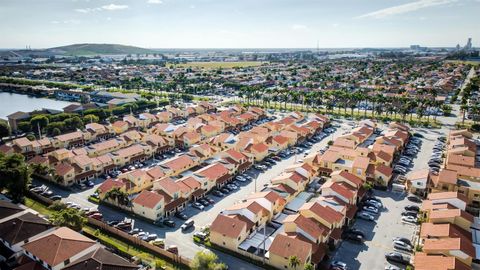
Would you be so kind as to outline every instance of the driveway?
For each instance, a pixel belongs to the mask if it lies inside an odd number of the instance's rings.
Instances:
[[[375,190],[374,195],[382,201],[384,208],[375,221],[368,221],[357,219],[353,227],[359,229],[365,233],[365,243],[359,244],[344,240],[335,253],[332,260],[344,261],[348,265],[348,269],[370,270],[375,269],[384,269],[389,263],[385,260],[384,255],[389,252],[394,251],[392,240],[395,237],[403,237],[412,239],[416,226],[402,223],[401,218],[401,213],[406,205],[413,204],[406,199],[406,194],[388,191],[381,191]],[[401,252],[406,255],[412,255],[405,252]]]

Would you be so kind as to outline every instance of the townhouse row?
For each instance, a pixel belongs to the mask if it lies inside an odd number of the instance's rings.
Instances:
[[[210,228],[210,242],[219,247],[233,251],[245,256],[279,269],[296,269],[289,262],[292,255],[300,259],[300,265],[311,264],[315,267],[319,266],[322,261],[327,259],[329,252],[339,245],[343,228],[352,222],[357,209],[356,204],[366,194],[363,186],[364,180],[346,171],[335,171],[329,180],[321,186],[318,197],[309,196],[305,200],[307,186],[315,181],[319,172],[319,164],[312,158],[290,166],[280,175],[272,180],[270,185],[261,192],[255,193],[222,211],[216,218]]]
[[[437,174],[424,170],[418,171],[408,177],[411,183],[410,191],[415,191],[419,188],[427,193],[448,192],[457,192],[464,195],[467,199],[467,203],[466,210],[476,216],[480,213],[480,167],[478,164],[478,147],[477,143],[474,139],[472,133],[466,130],[452,130],[447,137],[446,146],[442,167]]]
[[[40,216],[34,211],[21,205],[17,205],[6,201],[0,200],[0,247],[0,255],[8,259],[8,264],[4,265],[10,269],[16,270],[27,269],[38,269],[57,270],[64,269],[69,270],[92,269],[108,269],[129,270],[138,269],[138,266],[112,253],[95,241],[86,237],[81,234],[66,227],[55,227],[48,221]]]
[[[52,137],[48,137],[37,140],[31,141],[24,137],[13,140],[11,144],[2,146],[1,152],[14,152],[23,154],[29,159],[37,155],[45,154],[56,149],[65,148],[73,148],[83,146],[86,144],[103,140],[119,135],[129,130],[142,128],[146,129],[157,123],[168,123],[174,119],[183,118],[194,117],[198,115],[212,113],[216,111],[214,106],[207,102],[199,102],[197,105],[188,107],[192,112],[188,113],[175,107],[168,106],[165,111],[156,114],[146,113],[139,114],[137,118],[131,115],[124,116],[122,120],[117,121],[110,125],[103,125],[96,123],[90,123],[85,126],[85,130],[72,132]],[[240,108],[235,109],[240,110]]]
[[[165,162],[156,167],[145,170],[137,170],[119,175],[117,179],[108,179],[98,188],[101,198],[105,200],[105,195],[111,190],[116,188],[132,196],[130,211],[149,219],[154,220],[169,216],[182,209],[188,201],[194,201],[203,196],[215,187],[219,187],[232,180],[233,176],[246,170],[254,163],[262,160],[269,155],[280,151],[295,143],[302,137],[307,138],[321,131],[328,122],[328,118],[322,116],[314,115],[308,119],[298,114],[294,114],[278,121],[268,122],[235,136],[223,133],[209,140],[205,143],[191,148],[190,152]],[[306,129],[304,135],[291,132],[291,140],[280,135],[283,130],[289,130],[298,128]],[[304,126],[316,127],[309,129]]]
[[[421,208],[421,215],[425,221],[421,224],[418,243],[420,251],[415,254],[413,263],[416,269],[421,270],[433,269],[440,270],[461,270],[478,269],[480,262],[478,252],[480,245],[478,236],[480,235],[480,222],[478,217],[473,216],[465,210],[469,200],[466,196],[458,192],[438,192],[428,194],[428,199],[423,201]]]
[[[226,209],[217,217],[210,228],[210,241],[217,246],[230,250],[279,269],[296,269],[289,263],[292,255],[300,260],[300,265],[311,264],[317,268],[340,243],[343,229],[351,224],[357,210],[357,204],[366,193],[365,183],[373,183],[379,185],[388,185],[392,175],[391,165],[397,151],[401,151],[408,142],[408,127],[398,123],[391,123],[388,130],[381,136],[376,135],[376,123],[372,121],[363,121],[352,132],[338,137],[324,153],[313,153],[304,158],[302,162],[289,166],[283,173],[271,180],[271,184],[265,189]],[[319,187],[317,191],[306,191],[306,187]],[[318,176],[327,179],[323,185]]]
[[[249,121],[253,121],[265,116],[264,111],[257,108],[251,108],[247,111],[239,106],[235,109],[228,110],[218,114],[204,114],[190,119],[186,125],[178,128],[170,124],[157,124],[143,132],[138,131],[138,123],[135,122],[136,118],[132,116],[125,116],[126,122],[119,121],[110,126],[105,126],[95,123],[87,125],[87,129],[98,136],[104,134],[119,134],[118,136],[82,147],[78,147],[71,150],[64,148],[47,152],[46,154],[33,156],[28,162],[48,167],[53,173],[49,174],[45,173],[43,177],[65,186],[69,186],[75,183],[80,183],[132,163],[152,158],[155,154],[159,154],[169,150],[181,144],[181,148],[188,148],[195,144],[200,143],[224,131],[226,125],[219,121],[221,115],[233,118],[239,115],[250,115]],[[123,130],[114,130],[119,122],[126,123]],[[14,140],[14,144],[24,140],[30,143],[36,143],[37,141],[31,142],[25,138]],[[75,132],[76,136],[82,136],[80,132]],[[216,127],[207,131],[206,127]],[[66,135],[75,135],[71,133]]]

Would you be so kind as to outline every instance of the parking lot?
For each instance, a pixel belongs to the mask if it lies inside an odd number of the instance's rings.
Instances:
[[[362,269],[367,270],[378,269],[382,269],[391,264],[386,261],[384,254],[393,251],[398,251],[393,248],[393,237],[405,237],[411,240],[416,226],[401,222],[401,214],[404,210],[404,206],[415,204],[407,200],[405,193],[401,193],[389,191],[382,191],[374,190],[374,196],[381,200],[383,207],[381,212],[374,221],[369,221],[357,219],[353,227],[360,230],[365,233],[365,240],[362,244],[345,240],[341,244],[335,253],[332,259],[345,262],[349,269]],[[400,264],[394,264],[402,269],[404,269]],[[410,253],[401,251],[399,252],[407,255]]]

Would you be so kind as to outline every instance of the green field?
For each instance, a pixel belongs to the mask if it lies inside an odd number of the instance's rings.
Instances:
[[[259,66],[268,62],[252,61],[243,61],[239,62],[191,62],[179,64],[176,64],[170,63],[166,66],[173,65],[180,68],[188,68],[186,67],[195,68],[212,69],[221,68],[225,68],[225,69],[238,67],[241,68],[250,67],[254,67]]]

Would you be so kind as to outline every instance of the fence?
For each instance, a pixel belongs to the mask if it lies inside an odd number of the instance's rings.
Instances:
[[[142,248],[152,253],[167,259],[173,263],[177,263],[187,267],[190,265],[190,259],[184,257],[170,252],[161,248],[148,243],[123,231],[113,227],[103,222],[89,217],[88,219],[88,223],[93,226],[105,231],[121,239],[134,245]]]

